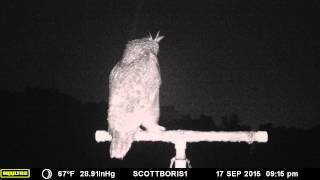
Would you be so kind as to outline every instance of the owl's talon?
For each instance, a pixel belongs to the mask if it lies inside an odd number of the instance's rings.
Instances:
[[[158,125],[151,125],[147,126],[144,126],[146,130],[147,131],[156,132],[160,131],[164,131],[167,129],[165,127]]]
[[[161,126],[159,126],[160,131],[165,131],[167,129],[165,127]]]

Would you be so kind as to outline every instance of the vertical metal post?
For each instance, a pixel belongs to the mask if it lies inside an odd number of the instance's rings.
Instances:
[[[175,142],[175,148],[176,152],[175,161],[175,168],[186,168],[187,163],[186,160],[186,141],[179,141]]]

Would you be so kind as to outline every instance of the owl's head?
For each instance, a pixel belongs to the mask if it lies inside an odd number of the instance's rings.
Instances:
[[[125,64],[130,63],[135,60],[144,55],[151,52],[152,53],[155,55],[157,55],[159,51],[159,42],[165,37],[163,36],[159,36],[159,30],[157,34],[154,39],[149,33],[149,37],[142,38],[140,39],[136,39],[128,42],[128,43],[125,50],[123,60],[122,58],[122,62],[127,63]]]
[[[144,49],[142,50],[145,51],[150,51],[156,55],[158,54],[159,48],[159,42],[165,37],[163,36],[159,36],[159,30],[155,37],[154,39],[150,33],[149,32],[149,37],[141,38],[143,39],[138,39],[130,41],[129,42],[127,47],[131,47]]]

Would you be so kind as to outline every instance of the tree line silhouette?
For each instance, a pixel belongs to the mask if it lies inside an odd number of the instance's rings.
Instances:
[[[95,103],[83,103],[70,96],[53,89],[26,88],[23,92],[12,92],[4,91],[0,92],[2,112],[0,129],[1,143],[0,167],[7,167],[135,167],[169,167],[169,162],[175,152],[172,144],[162,143],[134,143],[126,158],[122,161],[109,159],[109,143],[96,143],[94,137],[95,131],[99,129],[107,129],[106,114],[107,102]],[[316,126],[311,129],[304,129],[288,127],[276,127],[271,124],[261,124],[259,130],[268,130],[269,142],[264,144],[254,143],[249,145],[245,143],[200,143],[188,144],[187,156],[191,161],[193,167],[319,167],[320,153],[319,139],[320,133],[320,125]],[[249,126],[242,124],[237,114],[233,113],[221,117],[221,123],[217,124],[210,116],[202,115],[197,118],[193,118],[189,115],[184,115],[177,112],[173,106],[163,106],[161,110],[160,124],[170,129],[186,129],[203,131],[216,130],[225,130],[229,131],[240,130],[250,130]]]

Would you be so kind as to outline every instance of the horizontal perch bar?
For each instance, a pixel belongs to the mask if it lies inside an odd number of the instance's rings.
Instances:
[[[135,137],[135,141],[157,141],[173,143],[184,141],[187,142],[199,142],[203,141],[212,142],[245,142],[249,143],[256,142],[268,142],[268,133],[265,131],[202,131],[180,130],[167,130],[169,131],[152,132],[144,131],[138,131]],[[111,141],[112,137],[107,131],[103,130],[97,130],[95,134],[95,138],[97,142]]]

